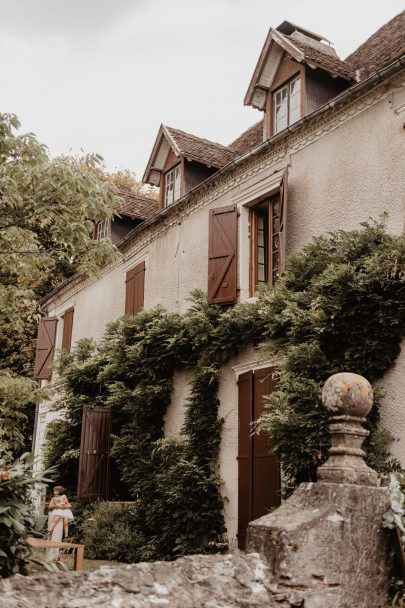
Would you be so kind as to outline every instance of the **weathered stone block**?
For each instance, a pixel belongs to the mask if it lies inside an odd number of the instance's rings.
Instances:
[[[302,484],[292,496],[275,511],[249,524],[247,542],[249,551],[257,552],[267,559],[271,578],[280,593],[296,591],[306,602],[301,605],[307,608],[386,608],[389,580],[389,536],[382,527],[382,515],[388,508],[389,503],[387,489],[356,485],[320,482]]]

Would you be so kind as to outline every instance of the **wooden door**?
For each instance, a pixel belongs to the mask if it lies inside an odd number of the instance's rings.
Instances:
[[[241,374],[238,379],[239,393],[238,469],[238,547],[244,550],[246,541],[246,530],[249,522],[267,513],[273,508],[280,505],[280,467],[278,458],[273,451],[270,439],[266,434],[252,435],[251,424],[259,418],[262,413],[264,405],[263,397],[275,390],[275,383],[273,377],[274,368],[264,368]]]
[[[111,433],[111,408],[84,406],[83,411],[78,481],[77,496],[79,500],[109,499],[110,475],[110,455]]]

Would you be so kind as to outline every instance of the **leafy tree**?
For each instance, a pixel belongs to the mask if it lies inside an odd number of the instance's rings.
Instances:
[[[138,196],[148,198],[155,200],[159,199],[159,189],[150,185],[146,185],[136,179],[136,174],[129,170],[119,170],[115,172],[108,172],[104,171],[102,175],[103,179],[112,184],[119,190],[126,191]]]
[[[13,114],[0,114],[0,346],[2,354],[0,361],[0,425],[3,439],[0,450],[5,450],[6,441],[14,448],[21,443],[21,434],[11,419],[7,408],[12,404],[21,425],[26,417],[26,407],[36,399],[35,386],[30,379],[18,377],[31,371],[35,340],[34,334],[39,316],[38,299],[72,273],[93,274],[104,264],[114,259],[117,254],[109,241],[92,241],[93,224],[111,216],[116,197],[116,188],[100,178],[101,157],[90,154],[79,160],[68,157],[50,158],[45,147],[31,134],[19,134],[20,123]]]

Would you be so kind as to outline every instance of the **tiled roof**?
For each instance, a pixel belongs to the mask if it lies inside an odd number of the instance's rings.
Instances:
[[[240,135],[240,136],[228,146],[237,152],[239,156],[249,151],[249,150],[263,142],[263,125],[264,119],[262,119]]]
[[[196,161],[215,168],[221,168],[233,160],[236,156],[236,152],[229,148],[218,143],[207,140],[174,128],[166,127],[167,130],[177,146],[179,154],[190,160]]]
[[[358,69],[360,74],[360,80],[363,80],[374,73],[393,62],[405,53],[405,10],[379,29],[352,53],[346,58],[346,62],[351,64],[354,69]]]
[[[355,71],[351,64],[341,60],[336,56],[320,51],[305,43],[293,37],[289,37],[292,43],[300,50],[304,53],[306,63],[314,64],[318,67],[328,72],[342,77],[348,80],[355,80]]]
[[[140,197],[131,193],[120,190],[119,195],[122,199],[122,203],[116,207],[116,211],[121,215],[135,220],[147,220],[157,213],[159,209],[159,205],[157,201],[151,199]]]

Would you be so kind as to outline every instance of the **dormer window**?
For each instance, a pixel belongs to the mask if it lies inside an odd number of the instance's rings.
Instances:
[[[297,76],[291,80],[280,88],[273,92],[273,105],[274,127],[274,134],[278,133],[301,118],[301,95],[300,76]]]
[[[180,198],[180,181],[181,183],[180,174],[180,165],[176,165],[176,166],[165,174],[165,206],[172,204]]]

